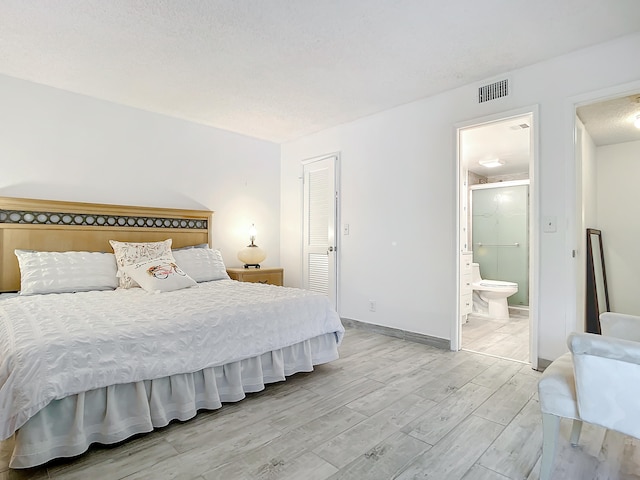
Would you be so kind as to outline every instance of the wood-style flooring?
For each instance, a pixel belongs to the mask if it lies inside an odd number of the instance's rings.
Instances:
[[[462,325],[462,349],[519,361],[529,363],[529,321],[528,310],[510,309],[510,318],[506,320],[500,320],[484,316],[473,314],[468,315],[467,322]]]
[[[96,447],[76,459],[57,461],[43,467],[22,471],[8,470],[10,440],[0,444],[0,479],[105,479],[290,480],[379,480],[396,479],[477,480],[538,479],[542,434],[536,387],[540,374],[521,363],[465,351],[453,352],[349,327],[341,351],[341,358],[308,374],[300,374],[214,412],[202,412],[189,422],[180,422],[113,447]],[[570,423],[563,421],[554,478],[566,480],[613,479],[640,479],[640,441],[585,424],[580,447],[572,448],[568,442]]]

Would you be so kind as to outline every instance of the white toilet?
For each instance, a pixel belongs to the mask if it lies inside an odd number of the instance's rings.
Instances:
[[[473,304],[473,311],[482,314],[498,319],[508,319],[509,317],[507,298],[508,297],[518,292],[518,283],[495,280],[485,280],[481,279],[479,263],[472,263],[472,284],[474,301]]]

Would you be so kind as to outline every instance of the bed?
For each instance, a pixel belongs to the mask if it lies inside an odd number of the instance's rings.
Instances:
[[[10,468],[29,468],[56,458],[76,456],[86,451],[92,443],[112,444],[166,425],[173,420],[188,420],[201,409],[219,409],[224,402],[234,402],[298,372],[312,372],[314,365],[336,360],[344,329],[325,296],[299,289],[229,280],[219,252],[211,248],[211,211],[90,204],[0,197],[0,439],[15,438]],[[156,268],[157,258],[136,257],[132,263],[125,263],[117,248],[163,248],[164,268]],[[143,285],[128,289],[122,286],[127,276]],[[69,279],[58,273],[72,265]],[[105,275],[96,279],[98,270]]]

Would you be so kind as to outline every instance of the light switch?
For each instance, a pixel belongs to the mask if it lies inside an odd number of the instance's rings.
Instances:
[[[557,231],[557,218],[554,216],[548,216],[543,218],[543,232],[548,233],[553,233]]]
[[[343,226],[343,235],[349,235],[349,224],[346,224],[346,222]]]

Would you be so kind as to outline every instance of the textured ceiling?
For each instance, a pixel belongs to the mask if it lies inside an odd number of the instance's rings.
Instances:
[[[460,130],[461,160],[470,171],[482,176],[490,176],[529,173],[529,163],[531,159],[531,132],[532,120],[530,115],[524,115],[477,126],[470,127]],[[489,168],[481,165],[479,161],[497,159],[505,163],[499,167]]]
[[[636,94],[578,107],[577,114],[597,146],[601,146],[633,141],[640,141],[640,129],[634,126],[634,120],[640,116],[640,91]]]
[[[436,1],[432,0],[183,0],[0,0],[0,73],[115,102],[277,142],[281,142],[607,40],[640,30],[640,0],[483,0]]]

